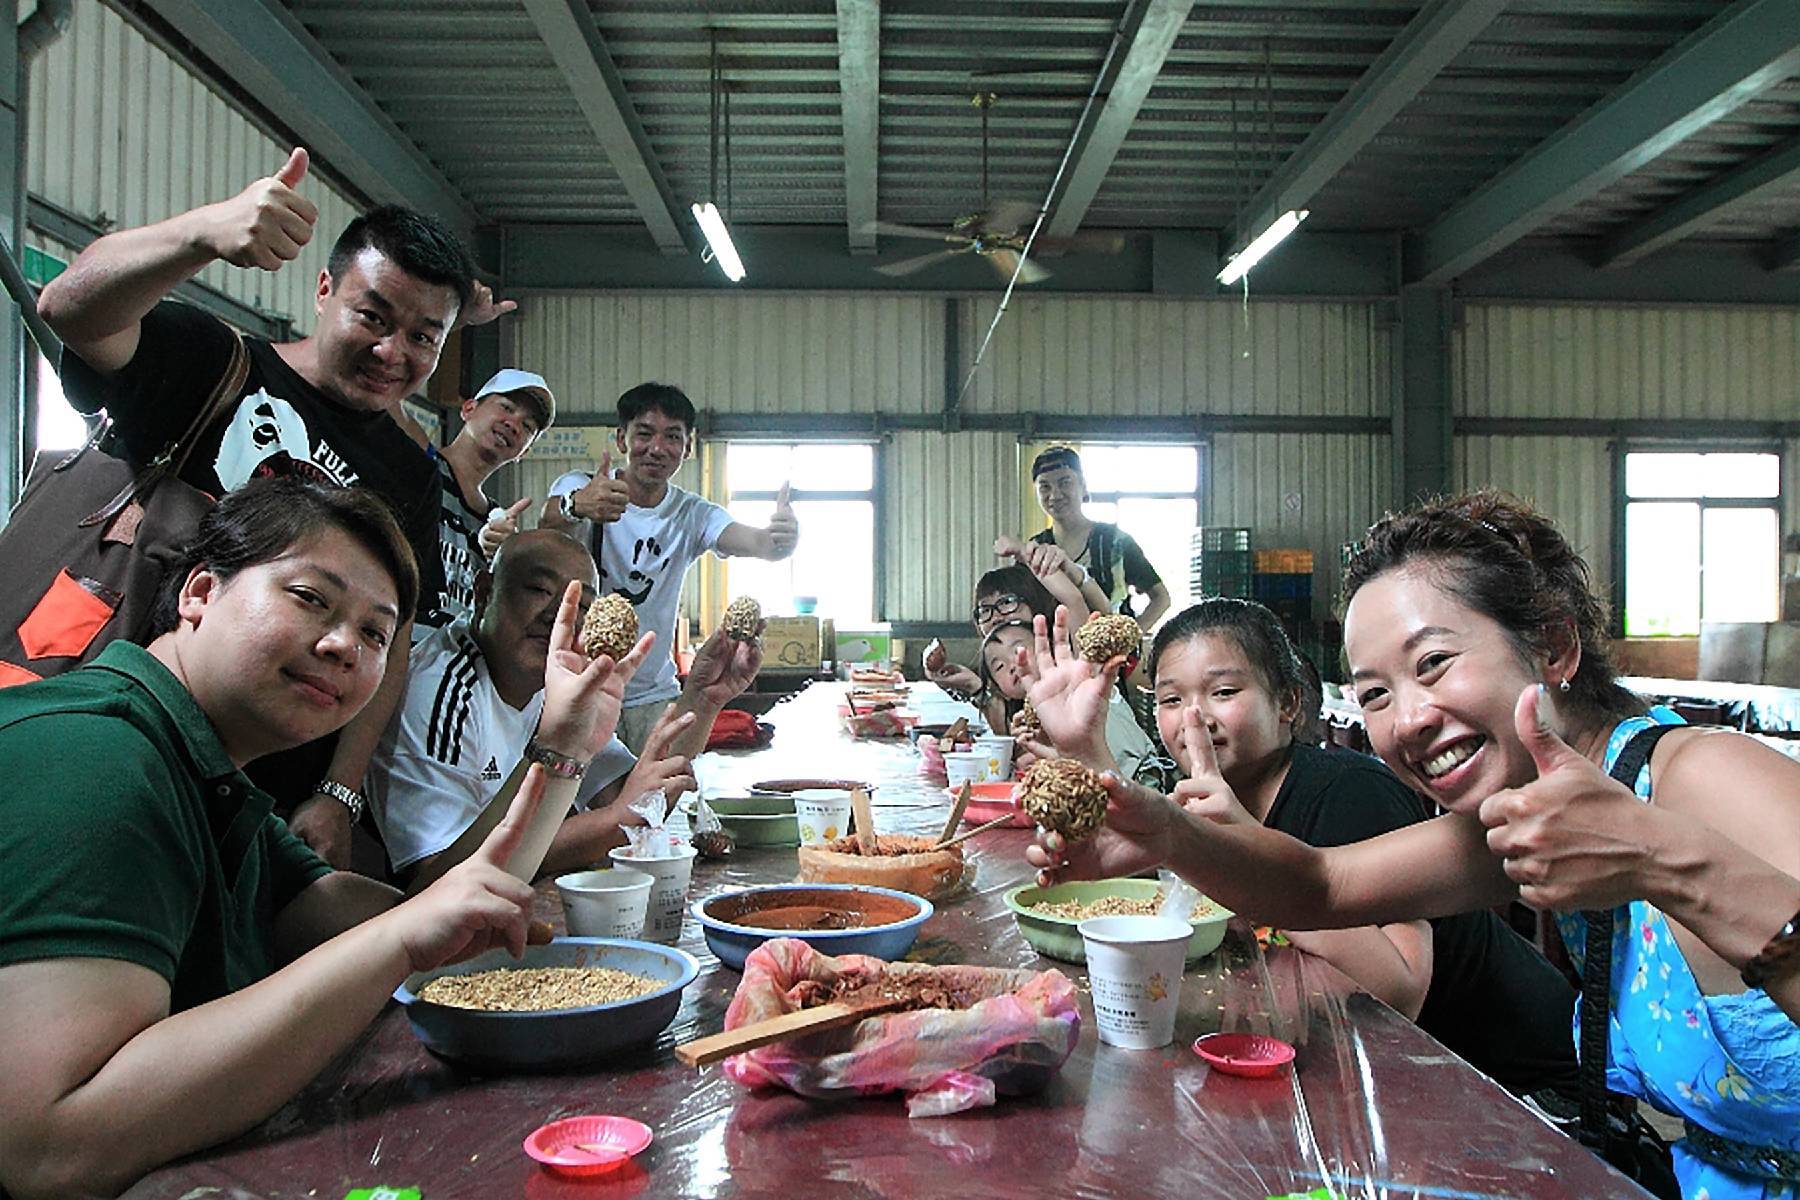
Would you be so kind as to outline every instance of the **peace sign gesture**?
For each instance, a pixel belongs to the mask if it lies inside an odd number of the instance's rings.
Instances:
[[[1241,803],[1220,770],[1209,731],[1198,709],[1190,706],[1182,713],[1182,724],[1177,751],[1188,776],[1177,784],[1172,798],[1187,812],[1225,824],[1238,823],[1261,824]]]

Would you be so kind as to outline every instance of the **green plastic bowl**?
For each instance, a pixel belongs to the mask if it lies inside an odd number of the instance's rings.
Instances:
[[[1090,903],[1111,895],[1139,901],[1154,898],[1160,886],[1157,880],[1118,878],[1105,880],[1067,883],[1045,888],[1028,885],[1012,889],[1003,896],[1027,942],[1043,956],[1067,962],[1085,963],[1085,947],[1076,920],[1038,911],[1032,907],[1040,902],[1061,903],[1065,902]],[[1191,963],[1217,950],[1223,939],[1227,922],[1233,914],[1210,900],[1202,900],[1209,907],[1203,916],[1190,922],[1194,931],[1188,945],[1186,962]]]
[[[751,796],[747,797],[710,799],[706,802],[718,816],[723,829],[730,834],[738,847],[796,847],[800,841],[793,796]]]

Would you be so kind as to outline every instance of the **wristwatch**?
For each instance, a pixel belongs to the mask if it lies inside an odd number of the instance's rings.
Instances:
[[[587,761],[544,747],[534,737],[527,744],[522,756],[524,763],[541,765],[548,775],[565,779],[580,779],[587,765]]]
[[[355,824],[360,821],[364,811],[366,801],[363,794],[352,788],[330,779],[324,779],[314,788],[314,794],[328,796],[341,803],[349,810],[351,823]]]
[[[1747,987],[1758,988],[1800,967],[1800,913],[1796,913],[1743,968],[1740,975]]]

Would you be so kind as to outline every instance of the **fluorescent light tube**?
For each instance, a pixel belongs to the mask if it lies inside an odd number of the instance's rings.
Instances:
[[[691,210],[706,238],[713,255],[727,278],[733,282],[741,281],[745,276],[745,268],[719,212],[712,202],[692,204]]]
[[[1296,229],[1309,214],[1309,210],[1289,210],[1276,219],[1270,226],[1257,236],[1218,273],[1217,279],[1220,284],[1229,286],[1240,279],[1278,244]]]

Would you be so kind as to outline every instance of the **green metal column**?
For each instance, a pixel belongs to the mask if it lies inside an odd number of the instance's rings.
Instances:
[[[1453,485],[1450,337],[1452,304],[1449,290],[1420,285],[1402,287],[1399,305],[1399,328],[1394,357],[1394,506],[1403,507],[1422,497],[1448,492]]]
[[[22,119],[22,78],[18,50],[18,0],[0,0],[0,230],[15,256],[22,256],[26,186],[24,148],[26,131]],[[5,421],[0,436],[0,521],[9,516],[21,486],[24,433],[26,341],[23,323],[16,306],[6,299],[6,311],[0,323],[0,411]]]

